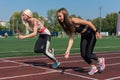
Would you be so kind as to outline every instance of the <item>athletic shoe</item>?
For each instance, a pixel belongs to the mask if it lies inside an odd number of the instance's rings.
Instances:
[[[98,64],[99,64],[99,70],[100,72],[104,70],[105,68],[105,59],[103,57]]]
[[[53,63],[52,68],[56,68],[61,64],[58,62],[54,62],[54,65]]]
[[[91,69],[88,73],[89,75],[93,75],[98,72],[98,69]]]

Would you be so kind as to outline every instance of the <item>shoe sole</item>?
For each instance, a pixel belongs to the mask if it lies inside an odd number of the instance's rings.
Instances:
[[[99,71],[97,70],[92,74],[88,73],[89,75],[93,75],[97,73]]]

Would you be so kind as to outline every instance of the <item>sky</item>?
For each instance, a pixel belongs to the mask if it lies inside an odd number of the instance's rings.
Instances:
[[[29,9],[33,12],[36,12],[41,16],[47,17],[47,11],[53,9],[58,9],[63,7],[67,9],[70,15],[71,14],[75,14],[76,16],[80,16],[84,19],[92,19],[96,18],[100,16],[100,7],[101,9],[101,16],[102,18],[106,17],[106,15],[111,13],[118,12],[120,11],[120,0],[1,0],[0,5],[0,21],[8,21],[14,12],[18,11],[21,12],[22,10]]]

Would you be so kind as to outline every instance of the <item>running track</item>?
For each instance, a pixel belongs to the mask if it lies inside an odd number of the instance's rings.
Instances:
[[[97,55],[100,57],[104,57],[106,61],[106,69],[101,73],[96,73],[96,74],[91,76],[87,74],[89,68],[88,64],[85,63],[81,57],[80,54],[71,54],[69,59],[65,59],[64,60],[63,55],[56,55],[56,57],[61,63],[61,64],[58,69],[52,69],[51,67],[52,63],[47,57],[43,56],[36,56],[30,57],[32,56],[26,57],[22,57],[4,58],[0,58],[0,80],[120,80],[120,52],[118,51],[114,52],[106,52],[98,53]],[[61,73],[61,71],[64,71],[64,73]]]

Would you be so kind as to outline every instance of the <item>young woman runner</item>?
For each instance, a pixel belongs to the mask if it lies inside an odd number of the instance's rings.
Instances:
[[[22,20],[28,30],[32,32],[33,33],[31,33],[24,35],[19,34],[17,37],[17,38],[22,39],[33,37],[37,35],[38,33],[39,35],[38,40],[37,40],[34,48],[34,52],[37,53],[44,53],[48,58],[54,62],[54,65],[53,63],[52,68],[57,68],[60,64],[53,54],[51,53],[55,53],[54,52],[53,48],[52,50],[49,50],[50,42],[51,38],[51,34],[49,30],[41,23],[43,22],[39,22],[41,21],[35,18],[33,18],[32,13],[29,9],[27,9],[23,11],[22,14]]]
[[[88,73],[90,75],[92,75],[99,71],[103,71],[105,68],[105,59],[103,58],[98,58],[93,52],[94,47],[96,43],[96,38],[100,38],[101,40],[102,36],[99,33],[95,27],[90,21],[84,20],[78,18],[72,17],[70,17],[68,11],[64,8],[62,8],[58,10],[57,13],[57,18],[59,23],[62,27],[63,29],[69,37],[68,47],[67,48],[65,54],[65,58],[69,58],[70,50],[72,46],[73,42],[73,33],[80,33],[81,35],[81,40],[80,49],[82,58],[90,65],[91,69]],[[99,69],[97,69],[97,66],[91,61],[94,60],[98,61],[99,67]]]

